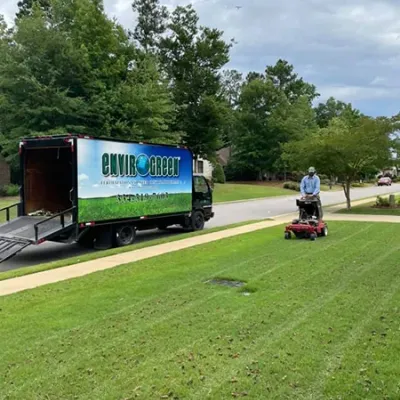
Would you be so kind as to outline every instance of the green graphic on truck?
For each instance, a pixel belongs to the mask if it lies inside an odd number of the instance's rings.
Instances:
[[[78,222],[82,223],[130,218],[150,217],[154,215],[165,215],[177,213],[190,212],[192,205],[192,157],[190,152],[184,149],[152,145],[115,142],[96,140],[78,139],[77,147],[78,165]]]

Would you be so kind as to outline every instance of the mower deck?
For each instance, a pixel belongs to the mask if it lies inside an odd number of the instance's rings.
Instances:
[[[314,240],[318,237],[322,237],[327,236],[328,232],[327,225],[323,220],[317,221],[312,221],[314,220],[309,221],[294,221],[290,224],[286,226],[285,231],[285,239],[291,239],[291,235],[293,234],[299,239],[310,238],[308,239]]]

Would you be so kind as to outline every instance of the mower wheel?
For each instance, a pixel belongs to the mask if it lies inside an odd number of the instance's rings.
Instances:
[[[310,236],[310,240],[313,241],[315,241],[317,237],[318,236],[314,233],[313,232]]]
[[[286,240],[290,240],[291,238],[291,232],[285,232],[284,236]]]
[[[326,224],[323,229],[321,231],[321,236],[324,237],[328,236],[328,228]]]

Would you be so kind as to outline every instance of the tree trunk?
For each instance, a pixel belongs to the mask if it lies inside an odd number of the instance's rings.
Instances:
[[[350,190],[351,186],[351,180],[345,180],[344,184],[343,182],[343,187],[346,199],[347,209],[350,210],[351,208]]]

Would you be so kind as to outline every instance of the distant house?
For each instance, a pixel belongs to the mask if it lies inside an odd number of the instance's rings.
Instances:
[[[209,161],[205,159],[199,157],[193,161],[193,172],[196,174],[200,174],[211,180],[214,168],[213,164]],[[220,165],[224,167],[228,164],[231,153],[231,147],[225,147],[218,151],[216,155],[217,161]]]
[[[390,167],[385,169],[384,169],[379,172],[376,176],[377,177],[389,175],[392,177],[397,177],[398,175],[398,169],[395,167]]]
[[[232,152],[232,147],[230,146],[220,149],[217,153],[217,160],[222,167],[226,167],[229,162]]]
[[[209,161],[205,159],[198,157],[197,159],[193,160],[193,171],[195,174],[199,174],[204,176],[208,179],[212,179],[213,167],[212,163]]]
[[[2,186],[6,185],[10,183],[10,168],[8,164],[6,162],[4,158],[0,155],[0,186]]]

